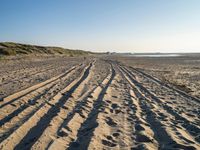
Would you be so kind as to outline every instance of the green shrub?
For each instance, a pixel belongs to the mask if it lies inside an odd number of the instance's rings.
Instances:
[[[10,49],[0,49],[0,54],[3,55],[16,55],[16,52],[14,50]]]

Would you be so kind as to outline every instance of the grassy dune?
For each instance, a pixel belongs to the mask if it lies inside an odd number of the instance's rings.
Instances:
[[[4,42],[0,43],[0,55],[16,55],[27,54],[25,55],[32,54],[65,54],[70,56],[85,55],[91,54],[92,53],[88,51],[78,50],[67,49],[59,47],[48,47],[32,45],[22,44],[10,42]]]

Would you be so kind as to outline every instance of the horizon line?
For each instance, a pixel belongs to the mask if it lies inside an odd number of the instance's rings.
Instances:
[[[71,48],[63,46],[54,45],[48,44],[41,44],[31,43],[23,42],[7,41],[0,41],[0,43],[7,43],[5,42],[10,43],[22,44],[27,45],[37,46],[50,47],[58,47],[66,49],[77,50],[89,51],[99,53],[109,53],[107,52],[111,53],[126,54],[124,53],[137,54],[153,54],[157,53],[162,54],[185,54],[183,53],[190,54],[188,53],[195,54],[199,54],[200,52],[193,52],[195,51],[189,52],[161,52],[157,51],[153,52],[134,52],[134,51],[132,52],[128,51],[124,52],[120,52],[117,50],[118,51],[108,50],[103,51],[95,50],[90,50],[79,48]],[[164,51],[162,50],[161,50],[159,51]],[[174,51],[179,51],[177,50],[176,50]],[[144,51],[143,49],[142,51]]]

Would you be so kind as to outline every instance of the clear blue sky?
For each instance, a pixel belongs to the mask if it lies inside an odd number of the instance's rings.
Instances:
[[[137,52],[200,52],[200,0],[1,0],[0,9],[0,41],[9,41],[34,44],[67,47],[65,48],[83,49],[97,51]]]

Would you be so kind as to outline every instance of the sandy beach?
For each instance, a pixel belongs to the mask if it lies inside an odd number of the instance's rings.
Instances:
[[[17,59],[14,64],[12,60],[0,61],[1,68],[0,87],[1,96],[0,107],[0,149],[67,149],[71,150],[86,149],[130,149],[134,150],[141,149],[186,149],[191,150],[200,148],[200,103],[198,89],[193,88],[193,92],[188,92],[175,85],[170,82],[166,82],[168,76],[174,72],[174,69],[185,71],[182,67],[187,66],[188,73],[192,67],[190,63],[182,63],[178,58],[170,58],[178,62],[170,65],[163,61],[154,58],[150,59],[138,58],[131,58],[111,56],[71,57],[56,57],[52,57],[32,59]],[[190,78],[184,78],[186,86],[191,80]],[[157,71],[152,67],[159,61],[164,63],[156,64]],[[170,80],[177,81],[177,76],[173,76]],[[168,70],[162,67],[167,64]],[[164,76],[164,71],[168,71],[168,74]],[[193,74],[198,74],[198,68]],[[200,80],[193,81],[194,85]],[[163,77],[167,78],[164,82]]]

